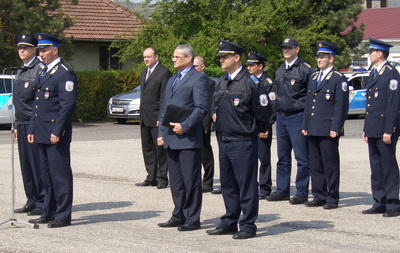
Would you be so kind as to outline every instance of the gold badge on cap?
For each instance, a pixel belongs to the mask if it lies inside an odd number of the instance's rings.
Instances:
[[[40,35],[38,35],[38,39],[41,40],[42,40],[42,36]]]
[[[319,47],[323,47],[322,43],[319,43]]]
[[[223,43],[223,42],[221,40],[220,45],[221,47]]]
[[[288,38],[284,40],[284,43],[289,43],[290,39]]]
[[[22,35],[22,39],[25,39],[26,36],[24,35]]]

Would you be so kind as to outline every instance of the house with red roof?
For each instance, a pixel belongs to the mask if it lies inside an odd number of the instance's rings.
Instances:
[[[380,8],[364,9],[359,16],[356,26],[365,25],[364,35],[363,39],[367,42],[370,37],[381,40],[391,44],[395,46],[390,50],[390,60],[399,61],[400,64],[400,7],[391,7],[389,8]]]
[[[62,7],[65,13],[71,17],[75,24],[64,31],[66,38],[71,40],[74,46],[74,52],[73,59],[67,63],[75,70],[99,70],[122,69],[128,69],[131,67],[130,63],[118,63],[119,59],[111,56],[117,52],[113,49],[109,50],[110,44],[120,36],[125,36],[125,38],[133,38],[135,34],[142,28],[143,23],[138,17],[136,13],[108,0],[79,0],[78,5],[72,4],[70,0],[61,0]]]

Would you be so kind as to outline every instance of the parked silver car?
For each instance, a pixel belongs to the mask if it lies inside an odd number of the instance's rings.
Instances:
[[[110,98],[108,104],[107,113],[109,117],[116,118],[117,122],[121,124],[125,123],[129,119],[140,119],[140,86],[138,86],[132,90],[132,91],[116,95]]]

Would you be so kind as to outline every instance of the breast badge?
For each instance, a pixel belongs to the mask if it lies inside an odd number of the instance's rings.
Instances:
[[[25,82],[24,84],[24,88],[28,88],[29,86],[29,82]]]
[[[239,105],[240,101],[240,99],[239,98],[235,98],[234,101],[234,106],[237,107]]]

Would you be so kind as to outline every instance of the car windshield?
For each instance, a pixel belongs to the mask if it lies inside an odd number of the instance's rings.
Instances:
[[[141,92],[140,91],[140,86],[138,86],[131,91],[135,93]]]

